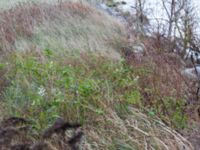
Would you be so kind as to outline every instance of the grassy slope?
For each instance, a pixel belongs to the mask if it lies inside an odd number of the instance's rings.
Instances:
[[[53,4],[54,2],[54,4],[58,2],[58,0],[13,0],[15,1],[11,0],[1,0],[0,2],[0,6],[1,10],[4,10],[9,9],[16,6],[17,5],[23,3],[32,2],[36,3],[40,2],[44,2],[49,4]],[[70,1],[76,1],[74,2],[78,1],[82,1],[80,0],[67,0],[69,2]],[[66,0],[62,0],[62,1],[66,1]]]
[[[4,110],[7,116],[17,116],[25,118],[32,121],[32,130],[31,134],[35,133],[39,133],[49,126],[55,121],[57,117],[61,117],[70,122],[80,122],[83,126],[85,138],[81,146],[85,149],[106,149],[110,150],[119,149],[125,149],[130,150],[139,149],[143,149],[147,146],[159,149],[181,149],[185,147],[192,150],[192,146],[182,137],[177,132],[173,131],[165,125],[154,115],[149,112],[148,116],[134,108],[141,108],[142,100],[142,95],[140,94],[138,81],[136,73],[137,68],[129,68],[123,61],[117,62],[104,57],[99,57],[89,54],[82,53],[81,55],[71,56],[68,54],[59,57],[50,50],[46,49],[43,54],[34,52],[30,53],[12,55],[7,63],[2,63],[1,71],[5,73],[6,79],[11,82],[5,88],[2,93]],[[58,145],[54,145],[57,149],[61,149]]]
[[[141,73],[148,77],[148,70],[140,69],[128,66],[124,60],[114,60],[109,58],[117,54],[115,50],[119,49],[123,44],[123,38],[125,34],[124,28],[117,21],[101,12],[97,11],[89,6],[78,3],[65,3],[60,10],[59,6],[43,5],[29,5],[17,8],[8,13],[2,13],[1,16],[6,23],[2,32],[3,36],[0,40],[2,47],[2,53],[8,53],[7,58],[3,60],[0,66],[1,80],[1,97],[4,110],[2,117],[9,116],[19,116],[24,117],[32,121],[33,132],[39,133],[46,127],[52,124],[56,118],[60,116],[71,122],[82,122],[85,135],[82,146],[85,149],[121,149],[125,150],[138,149],[145,149],[145,147],[152,147],[156,149],[180,149],[184,146],[189,149],[193,147],[181,136],[167,127],[155,116],[154,112],[149,112],[145,115],[136,109],[144,110],[143,103],[143,99],[138,78]],[[96,55],[98,52],[103,53],[103,56]],[[7,14],[10,19],[6,20]]]
[[[29,4],[17,7],[8,13],[2,12],[1,16],[2,24],[2,28],[1,33],[4,37],[0,38],[1,47],[0,47],[2,51],[18,50],[25,51],[32,49],[40,50],[47,48],[61,52],[66,51],[70,52],[79,51],[95,51],[104,55],[108,55],[114,58],[119,58],[119,54],[116,53],[116,50],[119,50],[118,45],[121,44],[125,34],[123,27],[115,20],[113,18],[86,5],[82,5],[79,3],[74,4],[70,3],[63,3],[61,10],[59,6],[53,6],[48,4],[34,5]]]

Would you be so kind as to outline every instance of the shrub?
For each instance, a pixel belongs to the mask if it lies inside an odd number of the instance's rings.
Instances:
[[[93,120],[106,113],[106,105],[114,109],[115,109],[118,104],[125,106],[121,107],[117,109],[124,109],[129,105],[133,105],[137,106],[141,105],[141,99],[136,80],[132,71],[125,66],[123,62],[115,62],[103,57],[98,57],[90,55],[80,55],[79,58],[64,56],[58,59],[58,57],[51,50],[46,49],[43,55],[35,53],[18,54],[12,55],[12,61],[8,65],[10,69],[7,73],[7,80],[11,82],[2,93],[3,93],[4,102],[10,115],[21,116],[31,119],[35,122],[35,128],[39,130],[47,125],[51,124],[58,116],[63,116],[68,120],[86,122]]]

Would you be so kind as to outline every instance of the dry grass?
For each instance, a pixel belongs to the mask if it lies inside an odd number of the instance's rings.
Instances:
[[[127,63],[131,66],[138,69],[137,71],[138,77],[139,75],[140,90],[144,98],[143,105],[151,110],[161,117],[164,120],[168,122],[168,124],[174,127],[183,128],[187,126],[186,120],[187,120],[189,115],[187,111],[192,107],[188,104],[195,99],[194,93],[195,89],[189,80],[183,77],[181,73],[184,63],[178,55],[170,51],[173,44],[165,39],[160,39],[149,37],[141,37],[140,41],[144,46],[144,52],[142,57],[138,62],[137,56],[134,55],[133,49],[129,48],[129,57],[125,56]],[[166,45],[165,43],[170,43]]]
[[[90,150],[94,149],[103,150],[126,149],[131,150],[139,149],[149,150],[153,149],[166,150],[194,150],[193,146],[183,137],[178,133],[176,131],[172,130],[164,124],[158,119],[149,117],[145,115],[136,109],[130,107],[130,113],[124,121],[111,109],[107,109],[107,115],[101,118],[94,124],[86,125],[79,129],[81,125],[71,124],[61,119],[59,119],[50,127],[39,134],[33,136],[38,138],[30,138],[34,134],[32,131],[30,122],[21,118],[17,118],[13,117],[8,119],[3,120],[1,123],[0,130],[1,134],[0,139],[1,139],[0,148],[5,149],[25,149],[38,150],[39,147],[44,149],[53,150],[76,150],[80,149],[85,150]],[[75,131],[67,132],[65,131],[70,129]],[[48,137],[44,136],[48,133]]]
[[[151,75],[152,75],[149,80],[154,85],[150,85],[153,87],[158,87],[155,89],[160,90],[162,96],[168,95],[169,96],[174,97],[177,99],[182,100],[187,103],[190,101],[195,100],[195,93],[196,89],[193,82],[189,79],[184,77],[181,72],[182,72],[186,64],[185,63],[181,56],[173,52],[174,44],[174,43],[169,41],[169,40],[161,38],[148,38],[143,40],[144,42],[145,47],[148,47],[148,52],[146,55],[146,59],[142,62],[146,63],[150,63],[152,68],[152,72]]]
[[[183,137],[178,133],[176,131],[172,130],[164,124],[157,118],[153,118],[145,115],[138,110],[130,107],[130,113],[125,120],[121,119],[116,113],[115,111],[108,109],[109,114],[103,118],[91,128],[88,127],[86,133],[87,140],[84,144],[92,146],[85,149],[90,149],[92,147],[95,149],[103,150],[106,149],[127,149],[133,150],[138,149],[138,150],[142,149],[147,150],[155,149],[164,150],[181,150],[179,149],[193,150],[193,147],[188,140]]]
[[[111,17],[101,12],[96,10],[92,7],[86,4],[75,3],[69,2],[63,2],[61,8],[60,5],[38,4],[26,4],[4,11],[0,13],[0,21],[1,27],[0,36],[0,43],[1,45],[0,50],[6,52],[14,50],[24,51],[32,49],[41,50],[47,48],[52,49],[59,52],[68,51],[95,51],[100,53],[104,55],[109,55],[114,58],[119,58],[119,54],[116,53],[116,48],[118,44],[122,42],[125,34],[125,31],[119,22],[118,22]]]
[[[104,64],[104,57],[99,57],[96,59],[89,59],[91,55],[87,55],[81,53],[82,57],[74,60],[69,59],[70,56],[55,58],[57,59],[45,63],[40,51],[47,48],[57,53],[70,52],[84,52],[86,51],[99,53],[110,58],[118,58],[120,57],[116,50],[124,45],[125,29],[114,19],[86,4],[66,2],[61,5],[38,4],[25,4],[0,13],[0,22],[1,26],[0,35],[1,54],[17,50],[18,51],[28,51],[37,50],[39,57],[37,62],[34,57],[18,54],[20,59],[11,65],[20,67],[10,70],[13,81],[16,79],[16,87],[10,84],[11,89],[9,95],[12,98],[14,91],[19,92],[17,88],[25,87],[33,82],[33,78],[43,83],[44,79],[43,76],[38,80],[34,75],[33,70],[38,69],[37,65],[45,66],[50,68],[40,67],[37,76],[51,68],[55,60],[55,67],[53,71],[45,76],[49,81],[45,82],[46,88],[53,89],[56,84],[60,77],[55,70],[70,74],[70,70],[60,70],[56,65],[58,61],[64,66],[72,67],[71,69],[78,68],[75,70],[81,72],[77,76],[82,80],[83,88],[90,88],[101,91],[102,96],[97,97],[98,95],[88,92],[93,96],[84,98],[84,100],[81,104],[82,112],[78,109],[65,104],[68,109],[65,109],[64,102],[71,100],[77,94],[65,90],[62,85],[60,89],[66,96],[70,96],[62,101],[58,112],[64,115],[65,119],[70,120],[86,119],[83,126],[83,130],[85,135],[80,146],[84,150],[89,150],[96,149],[100,150],[129,149],[127,150],[142,149],[148,150],[150,149],[175,150],[181,149],[192,150],[193,148],[189,142],[178,133],[168,127],[157,118],[145,115],[139,110],[132,107],[124,108],[114,108],[116,104],[125,103],[125,99],[122,92],[136,90],[129,85],[133,82],[133,73],[128,73],[126,77],[122,76],[128,71],[122,65],[112,68],[112,65],[117,63],[113,61],[106,61]],[[145,58],[143,62],[131,61],[131,56],[129,62],[132,63],[136,69],[140,68],[151,69],[149,74],[144,74],[138,73],[141,87],[141,93],[145,92],[145,88],[152,89],[154,93],[143,93],[145,99],[147,103],[146,106],[150,105],[159,106],[154,103],[159,97],[166,96],[178,96],[178,93],[183,94],[177,90],[183,86],[182,82],[175,72],[168,69],[171,64],[164,65],[165,63],[160,54],[156,53],[154,59],[151,54]],[[41,111],[36,106],[36,110],[34,109],[29,112],[37,115],[41,114],[41,125],[46,118],[54,116],[49,116],[49,112]],[[53,149],[62,149],[56,142],[60,143],[60,138],[47,140],[47,146],[55,147]],[[83,81],[91,78],[92,84],[97,78],[97,76],[93,77],[95,74],[100,76],[94,85],[97,89]],[[13,101],[16,102],[16,99],[11,99],[10,108],[14,108],[21,113],[23,109],[13,105]],[[27,99],[27,93],[22,91],[21,93],[26,95],[19,97],[19,93],[16,94],[17,98],[24,104],[23,98]],[[31,142],[35,143],[40,134],[32,136]],[[27,113],[22,112],[24,116],[33,117]],[[125,117],[119,111],[127,111]],[[118,73],[116,77],[112,77],[113,72]],[[37,98],[31,97],[31,101],[37,101]],[[31,72],[27,77],[25,73],[28,70]],[[166,60],[171,60],[171,56],[166,56]],[[16,144],[23,144],[25,141],[20,141]],[[175,78],[169,78],[171,74]],[[24,73],[19,71],[25,69]],[[44,107],[49,106],[47,102]],[[158,69],[157,64],[161,64]],[[175,81],[180,83],[175,85]],[[48,99],[52,98],[51,94]],[[44,117],[44,113],[48,114]],[[27,58],[25,62],[22,61]],[[117,86],[124,86],[120,88]],[[62,108],[64,111],[60,112]]]
[[[20,68],[13,69],[14,73],[13,83],[17,81],[17,87],[11,88],[11,91],[6,93],[5,102],[11,109],[11,111],[17,112],[22,116],[33,121],[33,132],[37,131],[37,135],[32,135],[31,142],[30,141],[31,147],[36,146],[32,143],[38,143],[38,139],[42,140],[41,135],[48,125],[51,125],[45,121],[52,120],[52,116],[61,116],[70,122],[79,122],[80,120],[84,120],[83,127],[84,137],[80,145],[82,150],[105,150],[126,149],[130,150],[141,149],[179,150],[180,149],[193,150],[192,145],[183,137],[177,132],[170,128],[154,115],[144,115],[149,113],[149,111],[143,111],[133,108],[134,105],[130,104],[126,105],[126,100],[123,96],[129,91],[134,91],[136,82],[132,81],[135,77],[134,72],[130,72],[117,62],[109,60],[103,57],[95,57],[82,53],[80,57],[63,56],[49,61],[45,58],[39,55],[32,57],[28,55],[19,55],[20,59],[17,60],[18,65],[14,63],[14,57],[12,65],[16,65]],[[44,81],[44,76],[49,80],[45,82],[45,89],[49,90],[47,97],[40,102],[45,102],[43,105],[39,104],[35,107],[25,103],[31,100],[30,102],[37,101],[37,97],[31,97],[33,94],[28,95],[27,91],[31,91],[28,86],[20,95],[20,89],[16,89],[27,85],[31,86],[31,82],[35,81],[40,83]],[[58,101],[60,105],[51,106],[56,98],[52,91],[54,89],[60,89],[65,95],[64,100]],[[64,72],[66,77],[75,78],[77,83],[69,83],[73,87],[78,86],[77,88],[63,89],[66,85],[67,80],[61,79],[59,74]],[[46,141],[48,146],[61,150],[63,149],[58,140],[59,139],[56,135],[55,137]],[[64,66],[75,70],[79,72],[74,75],[74,72],[67,69],[63,70],[58,66],[52,64],[57,64],[59,61],[63,67]],[[19,144],[26,144],[27,140],[21,142],[19,137],[16,143]],[[91,85],[84,81],[92,81],[96,84]],[[74,99],[77,101],[77,106],[72,103]],[[69,132],[63,132],[65,136],[69,136]],[[29,62],[23,62],[24,58]],[[45,68],[38,66],[39,65],[46,66]],[[36,65],[31,61],[35,60]],[[26,72],[23,72],[22,68],[24,68]],[[49,72],[41,76],[44,72]],[[27,111],[27,106],[31,110]],[[36,130],[39,126],[41,130]],[[33,75],[37,72],[40,74]],[[17,97],[13,96],[14,92]],[[37,71],[34,69],[38,69],[40,73]],[[78,85],[82,83],[84,86]],[[54,112],[50,110],[54,108]],[[19,101],[16,100],[20,97]],[[64,142],[62,139],[61,144]],[[49,69],[52,69],[52,73]]]
[[[14,7],[19,4],[25,3],[29,3],[27,2],[31,3],[33,2],[36,3],[40,3],[38,2],[43,3],[54,4],[58,2],[58,0],[13,0],[15,1],[11,0],[1,0],[0,3],[0,9],[3,10],[9,9]],[[64,1],[81,1],[79,0],[61,0]]]

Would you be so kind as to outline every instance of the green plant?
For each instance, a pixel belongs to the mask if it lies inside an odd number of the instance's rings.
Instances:
[[[186,127],[187,125],[187,114],[185,113],[184,112],[185,105],[183,101],[184,100],[175,99],[171,97],[164,97],[163,100],[164,109],[166,109],[167,113],[167,115],[172,124],[175,128],[180,128],[182,129]]]
[[[139,105],[140,107],[142,103],[141,102],[141,98],[142,100],[140,92],[138,91],[140,90],[136,90],[129,93],[126,93],[125,96],[126,101],[130,104]]]
[[[35,121],[35,128],[39,130],[45,126],[50,124],[59,116],[64,116],[66,119],[71,120],[85,122],[92,120],[97,117],[106,114],[106,106],[113,105],[111,108],[115,109],[114,104],[117,106],[117,104],[122,102],[126,105],[136,105],[140,104],[140,95],[137,89],[137,82],[132,71],[121,62],[117,63],[111,61],[106,58],[100,58],[91,55],[87,57],[87,61],[83,58],[86,56],[80,56],[78,60],[76,57],[69,58],[67,55],[59,58],[49,49],[45,49],[43,54],[31,53],[11,55],[12,61],[8,66],[10,67],[9,72],[7,72],[7,78],[10,82],[3,93],[5,104],[6,102],[6,107],[10,115],[19,116],[23,116]],[[125,107],[118,107],[118,112],[126,112]],[[117,101],[118,97],[122,100]],[[122,97],[119,95],[126,95]]]
[[[184,128],[187,123],[187,118],[184,112],[184,105],[183,101],[167,96],[161,97],[161,91],[157,88],[153,88],[149,85],[144,89],[141,85],[141,81],[147,74],[153,73],[142,69],[133,67],[126,65],[124,61],[115,62],[104,57],[99,57],[89,54],[77,54],[73,56],[63,54],[63,57],[49,49],[45,49],[42,54],[40,54],[33,52],[22,54],[16,54],[12,55],[9,63],[1,65],[7,70],[6,76],[9,83],[2,93],[6,108],[10,115],[19,116],[23,116],[31,119],[35,121],[35,128],[39,130],[43,127],[53,122],[58,116],[63,116],[68,120],[75,121],[79,121],[83,123],[88,122],[102,116],[106,115],[108,107],[116,111],[120,118],[125,119],[130,112],[129,107],[135,107],[149,110],[149,114],[151,117],[158,115],[164,120],[169,122],[176,128]],[[152,100],[147,103],[148,99]]]

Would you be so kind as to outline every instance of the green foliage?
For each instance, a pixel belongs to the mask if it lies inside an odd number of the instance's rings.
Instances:
[[[111,148],[109,149],[114,150],[137,150],[137,148],[135,148],[135,146],[128,143],[127,143],[120,141],[114,141],[114,142]]]
[[[112,7],[116,5],[114,1],[112,0],[107,0],[106,2],[107,6]]]
[[[163,100],[165,107],[166,110],[168,114],[168,116],[173,126],[177,128],[185,128],[187,124],[187,117],[185,113],[184,114],[184,109],[185,103],[184,105],[183,100],[178,100],[171,97],[164,97]]]
[[[128,105],[138,105],[140,102],[140,96],[135,79],[134,75],[131,70],[126,67],[122,62],[113,62],[105,58],[100,58],[92,56],[87,56],[87,60],[86,60],[80,56],[78,59],[74,57],[65,56],[58,58],[50,49],[45,49],[42,56],[36,53],[22,54],[16,54],[11,57],[12,62],[8,65],[10,69],[7,73],[7,79],[10,83],[3,92],[4,101],[9,114],[13,116],[22,116],[30,119],[35,122],[35,129],[40,130],[45,126],[50,124],[59,116],[65,117],[67,119],[73,121],[80,121],[82,122],[95,120],[99,116],[106,114],[105,105],[108,105],[115,110],[117,104],[123,103],[124,107],[118,107],[118,111],[129,113],[126,110]],[[119,97],[120,101],[118,101]]]
[[[141,107],[141,96],[139,91],[138,90],[134,90],[136,91],[133,91],[129,93],[128,92],[125,96],[126,101],[130,104],[140,105]]]
[[[174,98],[172,97],[163,97],[156,101],[155,99],[154,103],[151,106],[150,110],[148,111],[148,115],[152,117],[158,116],[163,120],[166,122],[167,122],[173,127],[177,129],[182,129],[186,127],[187,127],[187,119],[188,121],[187,113],[185,113],[185,105],[183,100]]]
[[[184,128],[187,123],[187,118],[184,112],[184,104],[181,100],[177,100],[171,97],[166,96],[162,98],[159,97],[159,91],[151,88],[146,88],[142,90],[139,84],[140,76],[144,76],[148,74],[148,70],[138,69],[128,66],[123,61],[119,62],[115,62],[103,57],[98,57],[91,55],[70,56],[69,54],[57,57],[50,49],[45,49],[43,54],[32,53],[11,55],[10,62],[0,64],[2,67],[8,69],[6,76],[9,83],[2,93],[5,105],[10,115],[21,116],[31,119],[35,122],[35,129],[39,130],[53,122],[57,117],[61,116],[70,121],[79,121],[83,123],[93,121],[98,117],[106,115],[107,107],[116,111],[119,117],[123,119],[130,113],[129,106],[141,108],[148,108],[149,112],[148,115],[153,117],[157,115],[169,122],[176,128]],[[153,100],[150,107],[145,105],[146,97],[144,97],[144,92],[152,96]]]

